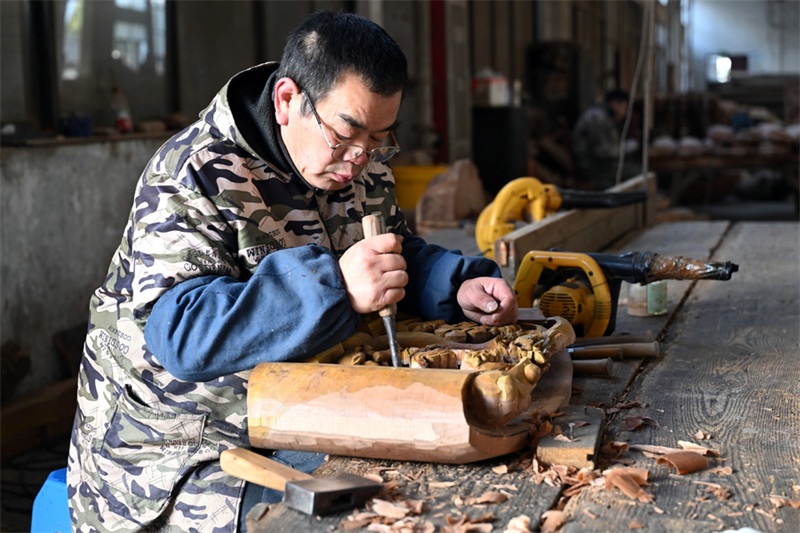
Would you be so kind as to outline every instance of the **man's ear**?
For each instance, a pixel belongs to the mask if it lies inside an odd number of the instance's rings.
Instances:
[[[274,104],[276,120],[279,125],[285,126],[289,123],[290,105],[294,97],[300,94],[300,89],[292,79],[285,77],[277,80],[274,89]]]

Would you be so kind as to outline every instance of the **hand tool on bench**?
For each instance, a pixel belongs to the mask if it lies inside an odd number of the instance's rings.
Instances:
[[[552,250],[528,252],[520,263],[514,285],[519,307],[530,307],[535,296],[539,298],[539,307],[545,316],[559,316],[568,319],[579,337],[597,337],[610,335],[614,332],[619,293],[622,281],[644,285],[659,280],[729,280],[734,272],[738,272],[738,265],[730,262],[704,261],[678,256],[669,257],[650,252],[633,252],[621,255],[594,253],[577,253]]]
[[[645,335],[615,335],[600,337],[578,337],[571,347],[581,347],[601,345],[629,344],[632,343],[645,343],[656,342],[649,330]]]
[[[610,376],[612,369],[612,358],[605,358],[603,359],[575,360],[572,361],[574,375],[575,374],[586,375],[595,375]]]
[[[347,473],[331,477],[323,477],[317,478],[251,451],[243,448],[234,448],[222,452],[220,458],[221,467],[226,473],[256,484],[284,492],[283,503],[288,507],[310,515],[323,515],[346,510],[360,506],[383,489],[383,484],[361,476]]]
[[[614,344],[604,344],[580,346],[573,345],[568,348],[570,355],[573,360],[580,360],[611,357],[620,359],[629,358],[659,358],[660,350],[658,342],[652,341],[650,342]]]
[[[389,348],[391,352],[392,366],[397,367],[402,366],[402,363],[399,346],[397,340],[395,317],[397,310],[396,304],[390,304],[379,311],[379,315],[383,319],[384,325],[389,341]],[[365,239],[385,233],[386,230],[384,220],[381,214],[377,213],[364,216],[362,220],[363,231]]]

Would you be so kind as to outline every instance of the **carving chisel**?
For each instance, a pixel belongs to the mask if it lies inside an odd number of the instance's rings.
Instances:
[[[397,341],[395,317],[397,310],[396,304],[390,304],[379,311],[379,315],[382,317],[389,343],[393,367],[398,367],[402,366],[399,346]],[[386,231],[383,216],[379,213],[363,216],[362,223],[365,239],[374,236],[382,234]]]

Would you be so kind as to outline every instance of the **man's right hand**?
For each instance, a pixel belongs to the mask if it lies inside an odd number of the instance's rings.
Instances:
[[[391,233],[385,233],[358,242],[348,249],[339,260],[340,267],[351,304],[355,311],[364,314],[380,310],[386,306],[400,301],[405,295],[404,287],[408,282],[405,259],[400,254],[402,250],[402,237]]]

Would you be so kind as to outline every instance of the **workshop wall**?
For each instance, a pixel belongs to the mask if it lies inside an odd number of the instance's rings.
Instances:
[[[724,1],[696,0],[691,4],[690,23],[690,43],[694,60],[691,66],[692,89],[701,91],[706,89],[706,57],[711,54],[747,55],[747,70],[750,75],[800,74],[800,3],[753,0],[743,1]]]
[[[24,147],[5,147],[0,150],[0,226],[1,230],[0,251],[0,344],[13,339],[31,357],[31,369],[15,391],[19,397],[65,377],[66,367],[53,345],[53,335],[87,322],[90,295],[102,282],[127,220],[137,180],[149,159],[166,138],[166,134],[153,136],[141,135],[106,138],[34,140]],[[407,96],[399,118],[403,123],[397,137],[408,152],[426,131],[430,122],[430,99],[413,96],[430,91],[427,15],[427,3],[410,0],[386,2],[378,14],[370,2],[318,1],[264,2],[206,1],[174,2],[177,81],[179,110],[191,122],[232,75],[261,61],[279,60],[288,32],[310,13],[324,8],[336,11],[355,5],[360,14],[382,18],[384,27],[398,41],[408,58],[413,93]],[[23,123],[36,114],[25,86],[28,51],[25,33],[25,2],[0,2],[0,34],[2,38],[2,120]],[[74,84],[74,93],[63,100],[98,117],[100,127],[110,116],[109,46],[108,40],[84,48],[88,60],[82,64],[92,73]],[[138,86],[135,79],[117,77],[130,101],[135,122],[155,117],[137,115],[135,106],[146,101],[152,88]],[[95,21],[113,19],[113,2],[93,2],[88,17]],[[64,2],[54,3],[54,17],[64,17]],[[267,27],[267,32],[256,32],[258,23]]]
[[[66,377],[67,368],[53,346],[53,334],[87,322],[90,296],[102,282],[113,254],[120,241],[132,203],[133,193],[138,178],[147,162],[165,139],[131,139],[68,145],[54,145],[31,148],[3,148],[0,152],[0,251],[1,344],[12,339],[25,350],[31,359],[31,369],[17,388],[18,395]]]

